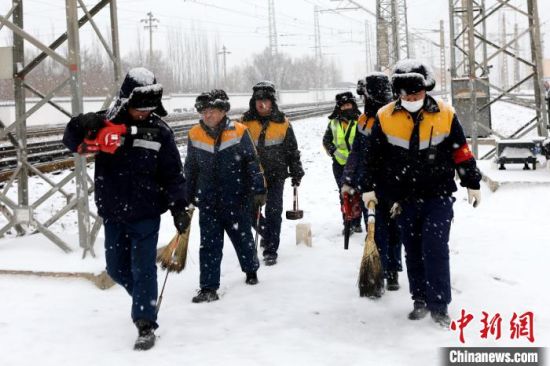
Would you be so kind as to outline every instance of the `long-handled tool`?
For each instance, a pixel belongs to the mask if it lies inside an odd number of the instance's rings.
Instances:
[[[191,224],[183,233],[177,233],[167,246],[158,250],[157,261],[162,266],[160,267],[167,271],[161,291],[157,302],[156,311],[159,311],[168,276],[170,272],[174,272],[179,273],[185,268],[186,264],[187,255]],[[187,213],[190,217],[190,223],[193,216],[194,208],[195,207],[191,206],[187,209]]]
[[[384,288],[383,270],[380,257],[375,240],[375,202],[371,200],[368,204],[367,235],[365,242],[363,256],[361,262],[358,281],[359,293],[361,297],[365,297],[375,298],[379,297],[383,294]]]
[[[298,188],[297,186],[293,186],[293,210],[287,210],[286,213],[286,218],[289,220],[298,220],[303,218],[303,210],[300,210],[298,206]]]
[[[259,206],[256,211],[255,224],[256,224],[255,229],[255,233],[254,240],[255,244],[256,252],[258,251],[259,235],[258,231],[259,231],[260,226],[261,210],[261,206]]]
[[[342,208],[342,212],[344,216],[344,249],[348,250],[349,244],[349,239],[351,232],[351,225],[352,221],[360,217],[361,217],[362,211],[361,213],[360,197],[358,192],[352,195],[346,192],[343,197]]]

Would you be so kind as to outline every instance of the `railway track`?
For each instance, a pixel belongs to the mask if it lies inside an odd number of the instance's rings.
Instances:
[[[40,171],[49,172],[68,169],[74,166],[72,153],[62,144],[61,140],[65,124],[42,128],[29,129],[27,136],[28,141],[27,148],[27,160]],[[334,103],[324,103],[320,104],[305,104],[283,107],[288,118],[292,121],[328,114],[333,110]],[[198,120],[198,115],[194,113],[185,113],[183,114],[172,114],[163,119],[171,126],[175,134],[177,145],[185,145],[187,132]],[[17,149],[6,140],[0,142],[0,182],[7,180],[16,169],[18,162]],[[233,119],[239,118],[245,110],[233,110],[229,116]]]

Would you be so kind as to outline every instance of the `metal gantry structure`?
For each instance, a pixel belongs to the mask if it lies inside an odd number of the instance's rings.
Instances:
[[[537,0],[496,0],[487,5],[485,0],[449,0],[450,20],[452,96],[454,105],[465,127],[466,132],[471,136],[474,154],[478,157],[478,137],[492,134],[502,139],[521,138],[535,128],[539,136],[548,136],[548,118],[544,96],[541,42]],[[509,136],[503,136],[492,130],[490,108],[494,103],[503,100],[534,110],[535,116],[524,123],[519,129]],[[508,58],[514,62],[514,83],[506,87],[490,79],[491,60],[499,56]],[[489,24],[496,26],[500,23],[498,16],[505,11],[514,13],[517,19],[512,40],[505,36],[495,40],[487,37],[487,28]],[[515,95],[519,88],[531,82],[534,94],[534,101],[523,99]],[[530,52],[517,53],[520,40],[523,45],[529,44]],[[519,63],[524,65],[525,74],[520,75]],[[494,150],[482,157],[488,158],[494,156]]]
[[[0,228],[0,238],[13,227],[19,235],[39,232],[66,252],[71,251],[71,246],[48,228],[72,210],[76,210],[78,218],[79,246],[83,249],[83,258],[88,253],[94,256],[93,244],[102,224],[101,219],[89,210],[89,195],[93,188],[93,182],[86,172],[87,159],[83,156],[74,154],[75,169],[58,182],[53,181],[27,161],[27,118],[43,106],[49,104],[70,118],[83,112],[83,98],[81,76],[80,49],[80,28],[89,22],[113,65],[113,85],[102,107],[107,107],[111,102],[122,77],[121,71],[118,33],[117,0],[99,0],[90,8],[81,0],[65,0],[66,31],[48,46],[26,31],[24,27],[23,10],[24,0],[13,0],[11,9],[4,16],[0,16],[0,25],[9,29],[13,35],[13,80],[16,111],[15,120],[9,124],[0,123],[0,139],[7,137],[16,150],[18,157],[18,166],[0,193],[0,212],[7,220],[7,224]],[[58,85],[52,85],[52,89],[44,92],[32,86],[26,78],[39,64],[50,57],[66,69],[66,78]],[[66,204],[50,216],[40,215],[41,222],[36,214],[39,208],[56,194],[62,194],[66,200]],[[107,43],[93,18],[104,8],[109,8],[111,45]],[[28,183],[30,174],[34,174],[50,186],[49,190],[31,202]],[[71,92],[71,111],[67,111],[54,101],[53,97],[68,85]],[[25,42],[39,49],[42,53],[25,63]],[[39,102],[27,109],[25,97],[27,91],[40,98]],[[17,200],[11,199],[10,191],[17,181]],[[67,55],[63,56],[58,50],[62,45],[67,49]]]
[[[275,7],[274,0],[268,0],[268,19],[269,41],[269,45],[272,57],[273,56],[277,55],[278,51],[278,41],[276,25]]]
[[[409,34],[407,20],[407,5],[406,0],[376,0],[376,12],[371,11],[356,0],[348,0],[346,1],[355,7],[338,7],[329,11],[336,12],[346,10],[361,10],[376,18],[376,62],[375,69],[378,71],[389,71],[398,60],[410,57]],[[365,21],[365,43],[368,44],[368,23]],[[366,49],[366,58],[369,59],[369,51]]]
[[[377,69],[380,71],[388,71],[398,60],[409,57],[409,36],[407,20],[407,9],[406,0],[377,0],[376,5],[376,11]]]

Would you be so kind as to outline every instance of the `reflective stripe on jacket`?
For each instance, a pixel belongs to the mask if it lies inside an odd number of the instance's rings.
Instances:
[[[296,137],[289,121],[285,116],[278,120],[271,120],[263,122],[257,119],[245,120],[241,121],[248,129],[256,147],[267,180],[283,180],[290,176],[292,177],[301,178],[304,174],[300,159],[300,152],[298,149]]]
[[[243,125],[226,119],[224,127],[216,139],[200,124],[194,126],[189,132],[189,138],[187,154],[184,167],[185,176],[188,184],[189,201],[194,202],[200,209],[213,210],[219,210],[230,209],[241,206],[249,200],[251,194],[264,193],[266,189],[264,177],[255,148],[247,128]]]
[[[336,161],[341,165],[345,165],[351,150],[351,147],[355,138],[355,136],[357,123],[354,119],[346,124],[348,125],[344,127],[342,122],[336,119],[334,119],[329,122],[329,124],[332,134],[332,143],[336,149],[333,156]]]

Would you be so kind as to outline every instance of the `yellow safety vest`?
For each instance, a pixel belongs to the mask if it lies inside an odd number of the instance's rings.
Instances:
[[[336,119],[330,120],[330,127],[332,132],[333,138],[333,144],[335,145],[336,149],[334,156],[337,162],[341,165],[345,165],[351,150],[352,145],[355,137],[356,130],[356,126],[357,122],[355,120],[349,121],[346,128],[343,127],[341,122]]]

